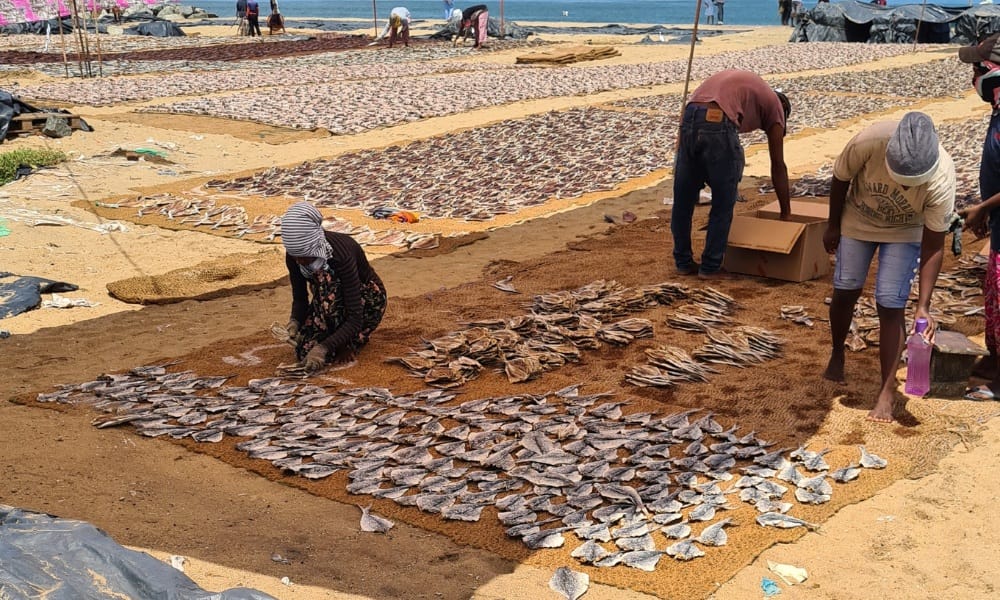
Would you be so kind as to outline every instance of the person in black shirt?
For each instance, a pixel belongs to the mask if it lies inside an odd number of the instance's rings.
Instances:
[[[291,338],[295,342],[297,358],[308,372],[315,372],[331,362],[346,363],[354,359],[381,321],[387,304],[387,296],[384,285],[369,263],[361,246],[350,235],[323,231],[321,213],[308,202],[299,202],[290,207],[282,219],[282,237],[293,297],[291,317],[286,327]]]
[[[455,46],[460,38],[464,41],[472,33],[475,41],[474,48],[481,48],[487,37],[488,21],[489,16],[487,6],[482,4],[467,8],[462,11],[462,17],[461,22],[458,27],[458,34],[452,39]]]

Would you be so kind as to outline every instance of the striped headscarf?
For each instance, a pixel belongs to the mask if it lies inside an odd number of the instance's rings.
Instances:
[[[287,253],[293,257],[308,257],[329,259],[332,255],[332,248],[326,239],[322,225],[322,215],[313,205],[303,201],[292,205],[286,212],[282,218],[281,233],[282,242]]]

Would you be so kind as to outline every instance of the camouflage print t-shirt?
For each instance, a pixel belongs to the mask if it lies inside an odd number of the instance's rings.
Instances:
[[[949,154],[939,145],[939,161],[936,171],[929,181],[919,186],[903,187],[891,178],[885,162],[885,149],[899,122],[887,121],[873,124],[851,139],[834,164],[834,176],[841,181],[850,181],[850,186],[843,212],[841,234],[858,240],[878,242],[921,242],[923,225],[936,232],[948,231],[954,207],[956,182],[954,164]]]

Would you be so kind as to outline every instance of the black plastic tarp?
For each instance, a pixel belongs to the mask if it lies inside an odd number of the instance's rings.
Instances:
[[[0,505],[0,598],[45,598],[49,600],[78,600],[84,598],[127,598],[135,600],[275,600],[272,596],[247,588],[234,588],[217,593],[205,591],[183,573],[145,553],[128,549],[118,544],[103,531],[87,523]]]
[[[987,37],[992,33],[1000,31],[1000,5],[978,5],[963,12],[954,22],[954,31],[952,42],[967,45],[975,43]]]
[[[47,33],[58,34],[60,30],[59,25],[59,19],[53,18],[53,19],[30,22],[11,23],[0,27],[0,34],[41,34],[43,35]],[[74,30],[70,16],[62,18],[62,30],[64,34]]]
[[[163,20],[159,20],[139,24],[139,25],[124,30],[125,33],[133,35],[141,35],[157,37],[175,37],[186,36],[182,29],[172,22]]]
[[[512,39],[524,39],[533,34],[529,29],[522,27],[511,21],[504,21],[504,37]],[[457,33],[457,26],[453,23],[449,23],[441,29],[430,36],[433,39],[449,39]],[[490,16],[488,20],[487,33],[489,37],[500,38],[500,24],[499,19]]]
[[[915,40],[921,43],[970,43],[971,37],[967,32],[963,38],[958,32],[962,27],[971,32],[979,39],[990,33],[1000,30],[1000,12],[989,11],[995,7],[978,6],[967,9],[940,6],[933,4],[911,4],[889,7],[853,0],[848,2],[830,3],[820,3],[805,13],[796,26],[790,41],[835,41],[881,43],[910,43]],[[998,16],[982,18],[972,16],[977,12]]]
[[[16,315],[39,307],[42,301],[41,294],[58,293],[78,290],[78,286],[70,283],[62,282],[31,276],[21,276],[6,272],[0,272],[0,319]]]

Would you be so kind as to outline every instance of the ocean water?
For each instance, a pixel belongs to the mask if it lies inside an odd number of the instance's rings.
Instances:
[[[511,21],[545,21],[557,25],[561,22],[613,23],[691,24],[694,19],[696,0],[504,0],[504,19]],[[372,19],[372,0],[279,0],[279,7],[286,20],[307,17]],[[725,4],[725,25],[780,25],[776,0],[728,0]],[[380,20],[385,18],[394,6],[404,6],[409,9],[414,20],[443,20],[445,11],[443,0],[376,0],[375,8]],[[217,14],[221,17],[235,16],[235,0],[179,0],[183,4],[189,3]],[[492,16],[499,16],[499,0],[455,2],[457,9],[480,3],[486,4]],[[268,0],[260,0],[262,17],[269,13]],[[804,0],[805,9],[815,6],[815,0]],[[889,5],[908,4],[913,2],[890,2]]]

